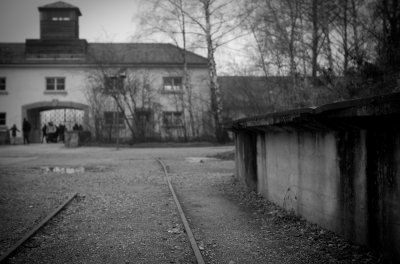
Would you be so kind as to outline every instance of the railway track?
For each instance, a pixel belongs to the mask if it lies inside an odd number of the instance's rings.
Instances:
[[[72,195],[67,199],[58,207],[51,213],[32,229],[26,234],[0,257],[0,263],[1,263],[7,259],[22,245],[30,238],[35,234],[44,226],[55,216],[78,195],[75,193]]]
[[[155,160],[160,164],[162,169],[164,178],[168,186],[178,211],[187,236],[195,257],[198,264],[203,264],[205,263],[199,248],[193,234],[181,205],[173,187],[171,181],[167,168],[163,161],[159,159]],[[0,257],[0,263],[4,262],[15,253],[18,248],[22,246],[25,242],[39,231],[43,227],[54,217],[72,201],[79,193],[75,193],[70,196],[58,207],[47,216],[38,224],[34,227]]]
[[[203,264],[205,263],[196,241],[189,225],[186,217],[174,190],[173,186],[172,186],[170,177],[169,177],[167,169],[164,163],[159,159],[157,161],[160,163],[163,169],[164,175],[171,193],[180,215],[181,220],[183,224],[190,243],[198,264]]]

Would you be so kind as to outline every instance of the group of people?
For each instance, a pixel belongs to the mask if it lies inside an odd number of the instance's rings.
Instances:
[[[59,126],[54,125],[53,122],[50,121],[42,127],[42,136],[41,143],[47,142],[45,143],[51,142],[55,143],[60,141],[63,142],[64,142],[64,133],[66,130],[66,128],[64,124],[60,124]]]
[[[44,124],[42,128],[42,132],[41,143],[48,142],[64,142],[65,138],[64,133],[66,130],[66,126],[63,124],[56,126],[51,121],[46,124]],[[22,126],[23,140],[24,145],[30,143],[29,137],[31,129],[31,124],[24,118]],[[9,129],[11,132],[11,138],[10,143],[16,145],[16,140],[17,132],[21,132],[14,123],[13,126]],[[83,129],[82,125],[76,123],[73,127],[73,131],[82,131]]]
[[[29,139],[29,135],[31,130],[31,124],[24,118],[22,127],[23,137],[23,142],[24,144],[28,144],[30,143]],[[21,132],[20,131],[17,127],[16,124],[12,124],[14,125],[9,129],[11,132],[11,144],[16,144],[16,138],[17,132]]]
[[[75,123],[73,127],[73,131],[83,131],[83,129],[82,125]]]

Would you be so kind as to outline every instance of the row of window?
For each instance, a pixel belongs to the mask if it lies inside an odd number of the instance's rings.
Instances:
[[[182,77],[164,77],[163,79],[163,83],[164,83],[163,87],[165,91],[178,91],[182,90]]]
[[[69,21],[72,19],[69,17],[52,17],[52,21]]]
[[[182,112],[177,112],[179,111],[174,112],[170,111],[172,112],[163,112],[163,125],[167,127],[183,126],[182,117]]]
[[[182,90],[182,77],[164,77],[163,80],[163,87],[164,91],[169,92],[177,92]],[[65,77],[47,77],[46,80],[46,90],[49,91],[64,91],[65,89]],[[6,78],[4,77],[0,77],[0,91],[6,91]],[[112,79],[107,79],[106,82],[106,86],[109,87],[114,86],[115,84]],[[122,83],[120,83],[117,84],[118,87],[122,87]],[[118,79],[121,81],[119,82],[122,82],[122,79]]]
[[[49,77],[47,78],[46,79],[46,90],[53,91],[57,90],[60,91],[65,90],[65,78],[63,77]],[[0,91],[6,91],[6,78],[4,77],[0,77]]]
[[[164,77],[163,80],[163,90],[167,92],[178,92],[182,90],[182,77]],[[124,80],[122,78],[108,77],[105,81],[105,85],[106,89],[112,90],[117,89],[115,90],[122,89]]]
[[[182,117],[182,112],[178,111],[166,111],[164,112],[163,113],[163,126],[168,127],[178,127],[183,126]],[[122,112],[109,111],[105,111],[107,112],[104,112],[104,116],[105,124],[109,126],[113,126],[114,125],[119,124],[119,126],[124,126],[125,122],[124,121],[124,117]],[[144,124],[150,122],[150,115],[151,115],[149,111],[138,111],[137,113],[136,111],[137,118],[140,124]]]

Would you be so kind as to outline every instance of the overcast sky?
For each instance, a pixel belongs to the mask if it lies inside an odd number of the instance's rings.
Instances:
[[[146,1],[140,0],[63,0],[65,2],[78,7],[83,15],[79,19],[80,28],[79,37],[85,39],[89,42],[132,42],[131,38],[136,32],[140,32],[140,28],[136,28],[139,23],[137,15],[147,9],[138,3]],[[0,42],[15,42],[24,43],[26,39],[40,39],[40,26],[38,7],[57,2],[57,0],[0,0]],[[220,70],[227,63],[235,61],[243,64],[242,59],[244,52],[237,48],[233,42],[219,48],[216,54],[217,66]],[[171,42],[171,39],[165,38],[156,40],[150,38],[145,41],[152,41]],[[202,50],[196,50],[195,52],[206,57],[206,49]]]
[[[139,0],[65,0],[64,2],[77,6],[80,10],[82,14],[79,20],[80,26],[80,38],[86,39],[90,42],[128,42],[135,30],[135,15],[140,7],[138,5]],[[40,34],[39,29],[39,14],[38,7],[52,3],[57,2],[57,0],[0,0],[0,42],[25,42],[25,39],[38,39]]]

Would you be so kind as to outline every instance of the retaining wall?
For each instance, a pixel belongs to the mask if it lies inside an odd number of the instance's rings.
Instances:
[[[232,128],[235,134],[236,150],[236,177],[271,201],[293,212],[354,242],[367,245],[373,249],[381,251],[388,260],[400,261],[400,94],[392,94],[384,96],[349,101],[327,105],[317,108],[308,108],[243,119],[234,122]]]

